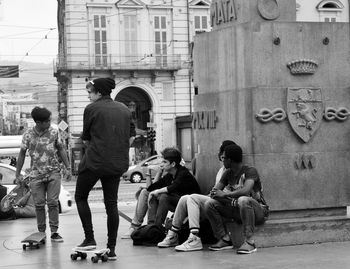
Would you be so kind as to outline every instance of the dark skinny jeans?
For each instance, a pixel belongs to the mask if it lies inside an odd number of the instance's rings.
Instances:
[[[242,223],[243,227],[243,234],[246,239],[250,239],[253,235],[255,226],[264,223],[265,219],[265,215],[263,207],[255,199],[246,196],[242,196],[237,199],[238,207],[235,207],[229,204],[224,204],[214,199],[207,200],[204,206],[205,207],[205,211],[210,222],[214,232],[214,236],[218,239],[224,237],[227,233],[225,227],[223,218],[232,218],[239,223]]]
[[[100,177],[96,175],[90,170],[83,170],[78,176],[75,193],[75,199],[77,206],[78,211],[84,231],[86,239],[94,239],[94,235],[93,228],[91,212],[88,202],[89,193],[100,178],[102,185],[104,200],[107,216],[107,224],[108,236],[107,247],[114,248],[116,244],[117,234],[119,225],[118,202],[117,204],[118,196],[118,192],[120,179],[120,175],[116,175],[104,176]]]
[[[148,210],[148,224],[155,224],[159,226],[163,225],[168,213],[168,211],[174,212],[180,198],[181,197],[177,194],[173,194],[163,193],[156,197],[155,197],[150,200],[150,206]]]

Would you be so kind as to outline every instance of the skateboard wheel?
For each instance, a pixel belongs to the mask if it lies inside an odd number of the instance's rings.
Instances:
[[[71,256],[71,260],[77,260],[77,254],[71,254],[70,258]]]
[[[40,247],[38,243],[35,247],[37,248],[35,249],[39,249]]]
[[[41,244],[45,244],[46,243],[45,239],[44,239],[40,241]]]
[[[91,256],[91,261],[94,263],[98,263],[99,258],[97,256],[93,256],[92,258]]]
[[[24,249],[25,251],[27,247],[24,243],[22,246],[23,251]]]
[[[105,254],[101,257],[102,262],[107,262],[108,260],[108,256],[109,255]]]
[[[84,260],[87,258],[87,254],[86,253],[82,253],[81,255],[81,259]]]

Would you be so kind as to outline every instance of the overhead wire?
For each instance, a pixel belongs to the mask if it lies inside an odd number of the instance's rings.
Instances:
[[[46,32],[48,30],[37,30],[39,31],[25,32],[26,33],[13,34],[4,36],[0,36],[0,40],[1,39],[7,38],[6,39],[10,37],[17,36],[26,35],[34,33],[42,32]],[[51,29],[50,31],[52,31]]]
[[[0,27],[8,27],[19,28],[23,28],[38,29],[47,30],[52,29],[47,27],[42,27],[28,26],[20,25],[22,26],[18,25],[12,25],[0,24]]]
[[[35,45],[30,48],[22,58],[19,63],[19,64],[23,62],[24,58],[28,56],[29,56],[30,50],[31,51],[40,44],[43,40],[48,39],[47,37],[50,32],[57,29],[56,27],[54,28],[39,28],[27,26],[23,26],[23,28],[40,29],[44,29],[39,31],[34,31],[18,34],[4,36],[0,37],[1,38],[5,38],[5,37],[9,38],[18,36],[23,35],[45,31],[49,30]],[[122,15],[130,13],[136,13],[138,12],[134,10],[131,10],[123,12],[118,12],[113,14],[107,15],[105,15],[106,17],[107,18],[115,16]],[[124,42],[154,42],[154,40],[137,40],[133,41],[129,40],[118,39],[114,40],[108,40],[111,42],[115,41]],[[90,22],[94,20],[94,18],[83,20],[80,21],[65,25],[65,27],[73,26],[79,24],[86,22]],[[136,60],[132,61],[126,61],[118,63],[120,64],[130,64],[135,63],[141,61],[139,60]],[[163,7],[167,8],[169,6],[162,5],[147,5],[146,8],[149,7]],[[171,43],[174,42],[186,42],[188,41],[176,40],[170,40],[168,47],[170,47]],[[6,25],[0,25],[0,26],[15,27],[21,28],[21,26],[13,25],[12,26]],[[187,54],[181,54],[181,56],[190,56]],[[40,56],[44,56],[42,55],[30,55],[31,56]],[[171,56],[168,54],[163,56],[168,57]],[[174,3],[178,0],[173,0]],[[146,58],[148,57],[150,56],[146,56]],[[91,40],[93,39],[88,39]]]
[[[53,27],[49,28],[36,28],[39,29],[44,29],[39,31],[25,32],[27,33],[16,34],[4,36],[0,36],[0,40],[2,38],[7,38],[15,36],[25,35],[33,33],[40,32],[47,30],[52,31],[57,29],[57,27]],[[107,18],[115,16],[127,14],[132,13],[137,13],[137,10],[128,10],[130,11],[120,12],[114,13],[109,15],[105,15],[106,17]],[[83,23],[88,22],[94,21],[94,17],[90,19],[80,20],[80,21],[64,25],[66,26],[64,27],[68,27]],[[162,5],[146,5],[146,9],[148,7],[166,7],[168,6]],[[25,28],[32,28],[36,29],[35,27],[25,26],[22,27]],[[180,1],[182,0],[173,0],[173,2]],[[38,43],[39,43],[44,39],[41,38]],[[23,57],[28,56],[27,54],[28,52]],[[12,26],[15,27],[21,27],[19,26]],[[2,26],[6,26],[4,25],[0,25],[0,27]],[[8,27],[9,27],[9,25],[5,25]],[[81,6],[79,5],[75,4],[78,6]],[[44,38],[45,39],[47,39],[48,38]]]

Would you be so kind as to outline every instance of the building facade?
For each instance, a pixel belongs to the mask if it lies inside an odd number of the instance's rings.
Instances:
[[[116,88],[112,93],[112,98],[126,104],[132,112],[137,128],[138,137],[134,145],[135,150],[133,158],[142,159],[150,154],[152,150],[159,152],[163,147],[175,145],[179,147],[186,161],[192,160],[195,151],[190,121],[193,108],[193,98],[196,90],[192,82],[192,46],[193,36],[197,33],[210,30],[210,0],[121,0],[117,1],[107,0],[58,0],[59,53],[55,73],[59,85],[58,96],[58,111],[60,119],[66,121],[69,126],[69,134],[76,136],[82,131],[83,110],[89,102],[85,88],[86,82],[97,77],[110,77],[116,80]],[[345,0],[296,0],[296,21],[305,21],[344,22],[349,21],[349,2]],[[156,132],[155,141],[147,141],[147,131],[150,127]]]
[[[58,5],[59,53],[55,75],[59,84],[59,114],[61,119],[68,121],[70,134],[76,135],[82,131],[83,123],[83,110],[89,102],[85,86],[87,81],[100,77],[110,77],[116,80],[116,87],[112,94],[113,99],[122,102],[128,106],[132,112],[137,129],[137,139],[134,145],[136,158],[142,158],[150,154],[154,143],[154,150],[159,152],[163,147],[175,145],[180,146],[186,161],[190,161],[193,155],[191,146],[192,136],[191,128],[184,128],[183,133],[177,134],[176,129],[176,118],[191,115],[193,95],[191,69],[192,65],[191,52],[191,43],[196,32],[208,31],[210,27],[209,16],[210,1],[206,0],[194,0],[190,2],[183,0],[120,0],[116,2],[109,0],[60,0]],[[147,140],[147,128],[153,128],[156,132],[156,138],[154,142]],[[182,140],[179,144],[178,134]]]
[[[296,21],[317,22],[349,22],[349,0],[296,0]]]

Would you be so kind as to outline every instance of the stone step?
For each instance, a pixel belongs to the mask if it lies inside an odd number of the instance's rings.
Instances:
[[[347,214],[347,208],[345,205],[344,207],[328,208],[303,209],[293,210],[283,210],[279,211],[275,210],[270,212],[269,219],[269,220],[276,219],[284,219],[305,218],[315,217],[336,216],[343,216]]]
[[[265,224],[257,227],[254,236],[257,247],[264,247],[285,246],[303,244],[308,244],[328,242],[333,242],[350,241],[350,218],[346,216],[325,216],[323,217],[311,217],[299,218],[277,219],[267,220]],[[232,241],[235,247],[239,247],[243,243],[242,226],[234,222],[229,222],[225,224],[227,229],[230,232]]]

